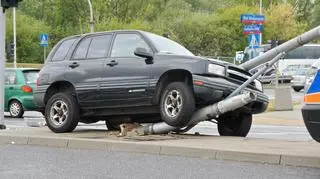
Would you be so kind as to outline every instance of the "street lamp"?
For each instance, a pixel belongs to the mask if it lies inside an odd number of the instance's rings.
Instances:
[[[88,0],[89,7],[90,11],[90,32],[93,33],[94,31],[94,23],[93,14],[93,10],[91,0]]]
[[[260,0],[260,7],[259,5],[260,9],[260,15],[262,15],[262,0]],[[260,46],[262,43],[262,31],[260,34]]]

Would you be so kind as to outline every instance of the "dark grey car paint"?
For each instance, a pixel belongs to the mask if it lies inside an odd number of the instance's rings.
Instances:
[[[113,42],[116,34],[121,33],[135,33],[140,34],[153,51],[154,55],[152,62],[140,57],[120,58],[114,58],[110,57],[110,53],[112,44],[108,50],[108,57],[94,60],[79,60],[75,61],[71,60],[73,52],[81,39],[90,36],[100,35],[106,33],[98,33],[86,35],[70,37],[65,39],[76,38],[77,39],[66,56],[65,60],[57,62],[50,61],[55,51],[64,40],[61,40],[54,48],[49,55],[45,64],[39,75],[39,85],[34,93],[35,100],[40,110],[43,110],[45,103],[45,92],[54,82],[61,81],[66,81],[72,84],[75,88],[76,94],[81,108],[102,109],[121,107],[155,106],[155,95],[158,83],[162,75],[171,70],[184,70],[196,75],[206,74],[207,70],[207,63],[216,63],[225,64],[224,62],[216,61],[210,61],[204,58],[193,56],[187,56],[159,53],[151,41],[140,31],[114,31],[112,32],[105,32],[113,34]],[[68,66],[75,62],[80,66],[73,68]],[[117,65],[106,65],[113,60],[116,61]],[[222,84],[225,88],[230,90],[230,86]],[[260,98],[262,103],[267,103],[264,98]],[[256,90],[260,96],[264,94]],[[234,87],[239,84],[232,83]]]

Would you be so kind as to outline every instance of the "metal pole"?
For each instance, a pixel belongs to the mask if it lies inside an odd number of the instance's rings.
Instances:
[[[46,59],[46,47],[44,47],[44,59],[43,63],[45,63]]]
[[[14,68],[17,68],[17,57],[16,42],[16,7],[13,7],[13,35],[14,51]]]
[[[262,15],[262,0],[260,0],[260,15]],[[260,34],[260,41],[259,43],[261,46],[262,42],[262,31]]]
[[[0,129],[5,129],[6,127],[4,123],[4,76],[5,60],[6,56],[5,55],[5,14],[3,13],[3,9],[0,0],[0,73],[3,75],[0,75]]]
[[[93,10],[91,0],[88,0],[89,7],[90,11],[90,32],[93,33],[94,31],[94,23],[93,14]]]

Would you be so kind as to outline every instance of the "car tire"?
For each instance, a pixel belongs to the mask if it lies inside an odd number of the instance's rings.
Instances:
[[[11,116],[11,117],[16,118],[22,118],[24,114],[24,110],[22,105],[18,100],[14,100],[10,102],[9,107],[9,112]]]
[[[304,88],[300,87],[293,87],[293,88],[295,92],[299,92]]]
[[[105,121],[106,126],[109,131],[113,131],[120,130],[120,124],[116,125],[118,124],[112,123],[108,120]]]
[[[239,117],[224,116],[220,118],[219,119],[217,124],[218,126],[218,131],[221,137],[222,136],[231,136],[242,137],[246,137],[249,132],[251,128],[252,122],[252,115],[250,114],[246,114],[242,113],[237,116]]]
[[[195,110],[195,100],[194,95],[190,87],[186,84],[182,82],[172,82],[164,89],[161,97],[160,104],[160,112],[162,120],[169,125],[170,125],[174,127],[183,127],[188,124]]]
[[[66,93],[57,93],[50,98],[46,106],[45,119],[48,126],[50,130],[56,133],[60,133],[71,132],[75,129],[78,124],[79,120],[80,110],[76,99],[72,94]]]

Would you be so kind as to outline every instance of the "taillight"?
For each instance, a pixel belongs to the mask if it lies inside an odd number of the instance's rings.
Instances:
[[[32,93],[33,89],[29,86],[25,85],[21,87],[21,90],[26,93]]]

